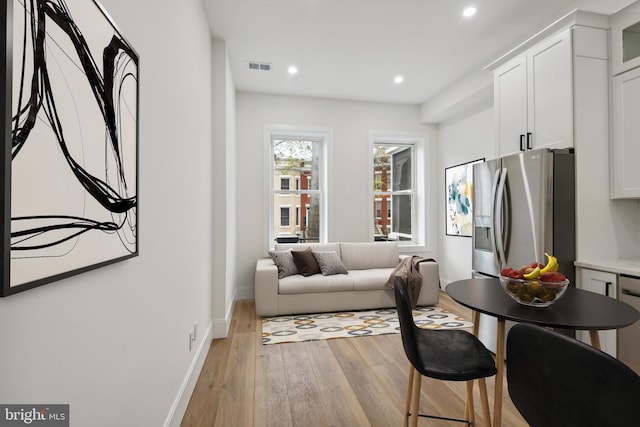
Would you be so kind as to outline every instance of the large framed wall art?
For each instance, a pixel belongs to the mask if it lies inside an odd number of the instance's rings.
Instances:
[[[3,103],[0,125],[4,144],[0,154],[0,167],[2,240],[0,246],[2,287],[0,296],[6,296],[138,255],[138,121],[139,113],[138,56],[100,4],[92,0],[0,0],[0,14],[6,29],[2,33],[2,65],[0,72],[0,97]]]
[[[451,167],[445,169],[446,221],[446,235],[471,237],[472,235],[472,214],[473,210],[472,201],[473,175],[473,164],[484,162],[484,158]]]

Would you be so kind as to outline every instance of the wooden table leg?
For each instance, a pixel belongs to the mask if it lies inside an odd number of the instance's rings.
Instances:
[[[589,330],[590,340],[592,347],[596,348],[600,350],[601,350],[601,346],[599,336],[598,330]]]
[[[502,403],[504,367],[504,352],[505,330],[505,320],[498,318],[497,327],[496,352],[496,368],[497,370],[495,378],[494,397],[494,412],[493,416],[494,420],[494,427],[501,427]]]
[[[473,327],[472,331],[473,335],[478,336],[480,320],[480,312],[476,311],[472,311],[472,319]]]

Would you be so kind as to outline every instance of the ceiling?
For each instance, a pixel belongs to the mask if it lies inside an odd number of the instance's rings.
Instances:
[[[414,104],[421,104],[470,73],[476,72],[492,61],[575,8],[610,14],[630,4],[634,0],[203,0],[213,36],[226,41],[232,73],[237,90],[264,93]],[[271,71],[249,70],[248,61],[271,63]],[[462,10],[469,5],[477,6],[477,14],[470,18],[462,17]],[[286,69],[295,63],[298,74],[290,75]],[[395,75],[402,75],[405,79],[400,85],[393,82]]]

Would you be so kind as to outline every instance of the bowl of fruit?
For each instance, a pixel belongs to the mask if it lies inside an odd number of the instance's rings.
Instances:
[[[546,307],[558,301],[564,294],[570,282],[566,278],[563,273],[558,272],[558,266],[557,259],[551,255],[545,254],[549,260],[546,265],[536,262],[518,269],[507,267],[500,271],[500,283],[505,292],[518,303],[529,306],[542,307]]]

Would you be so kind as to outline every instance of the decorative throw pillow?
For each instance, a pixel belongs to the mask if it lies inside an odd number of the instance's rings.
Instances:
[[[290,249],[283,251],[268,251],[271,258],[276,265],[278,270],[278,278],[281,279],[288,276],[294,275],[299,273],[298,269],[294,261],[292,254],[292,250]]]
[[[293,258],[296,266],[300,274],[304,276],[310,276],[321,272],[319,267],[313,255],[311,248],[308,248],[302,251],[292,251]]]
[[[313,251],[312,253],[314,257],[320,268],[322,275],[348,274],[348,271],[335,251]]]

